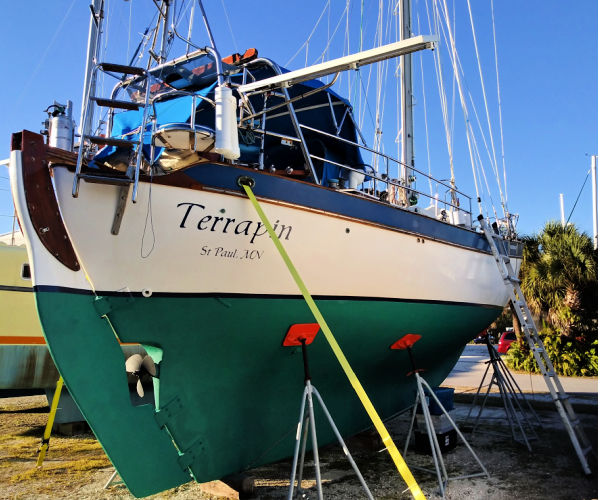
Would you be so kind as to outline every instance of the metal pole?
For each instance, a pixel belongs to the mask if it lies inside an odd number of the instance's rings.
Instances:
[[[306,383],[307,391],[309,421],[313,451],[313,456],[316,480],[317,494],[318,500],[323,500],[322,484],[320,470],[320,466],[316,428],[312,395],[313,391],[310,379],[307,379]]]
[[[169,40],[168,34],[169,32],[169,22],[171,13],[171,9],[170,0],[164,0],[162,5],[164,5],[164,12],[162,33],[160,53],[159,60],[159,65],[165,62],[167,58],[167,52]],[[162,6],[161,11],[162,13]]]
[[[300,414],[298,422],[296,435],[294,455],[293,456],[292,470],[290,480],[290,486],[288,492],[287,500],[292,500],[293,496],[294,488],[294,484],[296,476],[296,470],[298,462],[298,456],[300,448],[300,443],[302,431],[302,426],[304,419],[305,406],[309,389],[307,385],[305,385],[300,410]],[[298,484],[299,489],[301,484]]]
[[[559,196],[560,209],[561,217],[561,224],[564,229],[565,226],[565,222],[564,203],[564,198],[563,193],[560,193]]]
[[[598,222],[597,217],[598,213],[597,196],[597,156],[592,154],[591,161],[592,180],[593,202],[593,237],[594,249],[597,250],[598,248]]]
[[[89,95],[93,94],[94,90],[94,84],[90,85],[90,77],[91,79],[96,56],[100,25],[103,13],[103,0],[94,0],[90,5],[91,12],[90,21],[87,50],[87,57],[81,109],[81,114],[79,126],[79,132],[83,135],[85,128],[84,119],[84,115]],[[87,120],[91,122],[91,117]]]
[[[402,177],[404,185],[408,186],[408,180],[411,174],[410,167],[414,167],[413,136],[412,90],[412,55],[408,54],[400,57],[401,87],[401,102],[400,104],[402,116],[402,146],[401,163]],[[400,34],[402,40],[407,39],[411,37],[411,9],[410,0],[403,0],[399,7],[399,12]]]

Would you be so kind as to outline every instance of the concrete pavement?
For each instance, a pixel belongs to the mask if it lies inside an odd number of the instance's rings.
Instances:
[[[453,370],[441,385],[448,387],[454,387],[457,395],[463,393],[476,393],[488,365],[489,357],[486,345],[481,344],[475,345],[470,344],[466,346],[461,357]],[[570,395],[572,403],[579,403],[598,406],[598,377],[558,377],[565,391]],[[515,373],[511,369],[511,373],[524,394],[536,400],[550,401],[549,390],[542,375],[535,374]],[[489,384],[491,373],[487,373],[485,388]],[[495,385],[491,390],[497,392]]]

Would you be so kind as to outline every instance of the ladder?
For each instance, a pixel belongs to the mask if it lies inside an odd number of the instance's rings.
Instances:
[[[520,281],[511,263],[509,249],[509,242],[488,225],[483,216],[479,215],[478,219],[489,245],[509,295],[510,299],[524,335],[540,369],[561,418],[567,431],[585,474],[591,474],[591,470],[586,457],[592,451],[592,447],[583,430],[582,426],[573,409],[568,396],[564,390],[538,332],[520,286]]]
[[[148,119],[148,110],[150,91],[150,79],[146,70],[140,67],[102,62],[95,65],[93,69],[84,104],[81,138],[76,166],[72,193],[72,197],[78,197],[80,179],[92,182],[121,186],[112,232],[117,235],[131,184],[133,185],[132,202],[136,202],[142,158],[143,137]],[[137,140],[101,136],[93,134],[93,118],[96,107],[110,108],[111,118],[115,109],[136,110],[143,108],[143,115]],[[110,174],[90,171],[82,172],[83,165],[87,154],[96,146],[112,146],[130,149],[129,166],[125,173],[117,172]],[[106,98],[90,95],[95,86],[96,75],[99,70],[122,81],[129,77],[139,78],[139,83],[144,90],[145,100],[143,104],[130,101],[118,100],[114,98],[115,93],[122,87],[117,86],[110,98]]]

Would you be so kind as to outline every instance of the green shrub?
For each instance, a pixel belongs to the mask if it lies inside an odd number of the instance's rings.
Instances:
[[[540,331],[540,336],[557,374],[563,376],[598,376],[598,341],[586,342],[559,335],[550,328],[546,327]],[[512,344],[507,354],[506,363],[510,368],[535,373],[541,373],[538,366],[533,353],[525,342],[521,344],[517,341]]]

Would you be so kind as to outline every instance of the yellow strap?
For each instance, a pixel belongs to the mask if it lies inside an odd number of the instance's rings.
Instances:
[[[37,460],[37,467],[41,468],[49,446],[49,441],[60,397],[63,385],[63,379],[61,375],[58,380],[52,401],[49,415],[42,442]]]
[[[351,367],[317,306],[288,255],[253,193],[250,187],[244,184],[243,187],[280,254],[315,318],[321,328],[335,355],[373,423],[397,468],[415,499],[426,499],[392,439]]]

